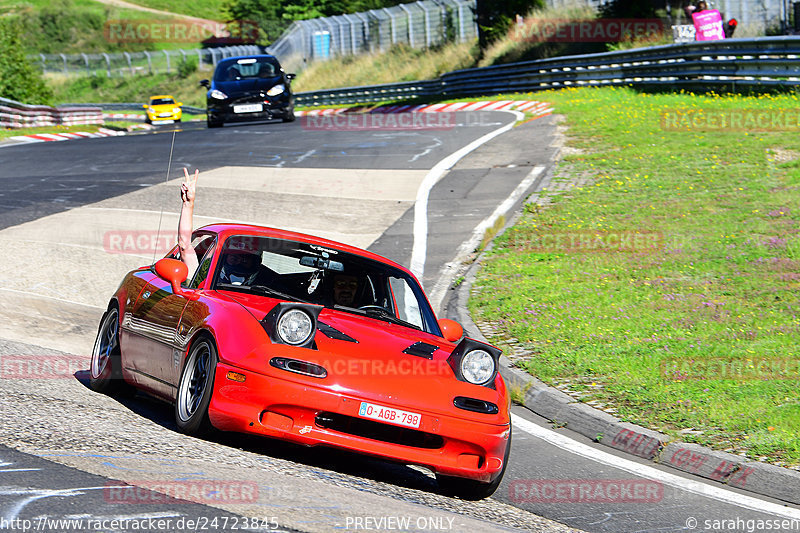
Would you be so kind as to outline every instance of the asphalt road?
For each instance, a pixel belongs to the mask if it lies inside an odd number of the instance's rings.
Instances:
[[[549,434],[542,419],[516,408],[514,442],[507,476],[494,497],[476,504],[439,496],[434,479],[422,470],[332,450],[307,449],[276,442],[225,434],[201,441],[176,433],[169,407],[140,395],[130,400],[116,400],[89,391],[82,372],[57,379],[0,379],[0,492],[0,519],[129,517],[196,518],[203,516],[265,518],[260,528],[311,531],[391,529],[389,519],[412,518],[418,530],[483,531],[522,530],[568,531],[570,527],[590,531],[748,531],[747,520],[781,520],[780,504],[729,489],[730,497],[688,488],[696,480],[634,461],[642,468],[632,468],[629,457],[614,459],[582,437],[559,431],[590,450],[570,449]],[[14,253],[0,260],[0,333],[12,332],[16,341],[0,342],[0,355],[44,357],[59,350],[73,352],[76,366],[86,369],[86,352],[63,349],[70,338],[90,341],[108,293],[103,283],[119,283],[107,250],[78,229],[90,219],[112,225],[123,217],[138,223],[143,212],[175,211],[175,181],[164,185],[172,140],[171,128],[161,128],[156,134],[0,147],[0,239],[31,254],[45,248],[32,267]],[[170,181],[182,175],[181,167],[200,168],[201,215],[282,221],[281,212],[297,208],[285,222],[339,232],[407,265],[413,249],[413,190],[428,170],[450,153],[513,119],[506,113],[481,113],[479,118],[460,114],[458,125],[447,131],[334,132],[305,130],[301,123],[230,126],[216,131],[190,124],[175,136]],[[549,165],[554,126],[550,119],[539,119],[506,133],[464,158],[431,189],[428,211],[429,233],[423,282],[429,292],[437,283],[461,244],[537,165]],[[108,488],[126,482],[145,487],[166,482],[188,489],[208,480],[239,483],[239,489],[257,487],[258,502],[229,499],[165,505],[146,501],[120,509]],[[627,492],[611,494],[606,501],[579,496],[587,483],[594,491],[623,486]],[[89,278],[80,291],[53,293],[60,275],[74,284]],[[562,490],[557,497],[534,497],[532,487],[553,486],[556,479]],[[76,248],[92,250],[88,260],[66,253]],[[259,186],[245,183],[248,175],[259,176]],[[366,191],[378,177],[383,186]],[[23,284],[14,285],[21,272],[27,275]]]

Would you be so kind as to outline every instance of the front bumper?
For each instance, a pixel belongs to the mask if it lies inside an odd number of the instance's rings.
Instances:
[[[266,376],[219,362],[215,376],[215,388],[209,408],[209,417],[212,424],[220,430],[259,434],[284,439],[307,446],[326,445],[347,449],[409,464],[418,464],[444,475],[461,477],[488,483],[502,473],[504,456],[510,434],[510,424],[482,422],[460,417],[424,412],[419,428],[413,429],[365,420],[357,415],[362,399],[352,394],[335,393],[325,388]],[[234,382],[225,377],[230,370],[247,376],[244,383]],[[403,409],[403,405],[377,402],[389,407]]]
[[[261,98],[257,99],[241,98],[234,100],[220,100],[208,98],[207,103],[207,115],[209,120],[213,122],[236,122],[291,118],[293,114],[293,98],[285,96],[267,99]],[[236,113],[234,107],[241,105],[252,105],[255,104],[261,105],[261,111]]]

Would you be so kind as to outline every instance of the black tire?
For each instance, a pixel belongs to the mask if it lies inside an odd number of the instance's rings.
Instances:
[[[94,391],[111,395],[130,394],[134,393],[135,389],[124,381],[122,374],[121,352],[119,342],[119,311],[116,304],[112,304],[101,319],[91,357],[89,386]]]
[[[289,109],[288,108],[285,115],[282,119],[283,122],[292,122],[296,120],[296,119],[293,108]]]
[[[210,338],[202,336],[193,343],[187,357],[178,383],[177,392],[174,408],[175,419],[179,430],[183,433],[196,436],[202,436],[214,430],[208,417],[208,407],[212,397],[214,382],[214,375],[218,361],[216,346]]]
[[[504,455],[502,470],[498,476],[491,482],[487,483],[456,477],[436,474],[436,478],[441,492],[449,496],[457,497],[464,500],[475,501],[489,497],[496,491],[502,480],[506,470],[509,458],[511,446],[511,434],[509,434],[509,440]]]
[[[149,117],[146,117],[144,121],[146,125],[147,124],[152,124],[151,119],[150,121]]]

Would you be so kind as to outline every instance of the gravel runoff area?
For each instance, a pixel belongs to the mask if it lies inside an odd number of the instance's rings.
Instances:
[[[120,400],[93,392],[87,386],[88,359],[16,342],[0,341],[0,362],[30,357],[45,360],[48,356],[61,355],[75,368],[81,369],[73,375],[50,379],[10,379],[4,374],[0,379],[0,433],[5,446],[85,471],[131,483],[185,479],[189,472],[195,479],[252,481],[259,485],[259,504],[213,505],[244,516],[275,515],[287,518],[283,526],[302,531],[333,531],[344,513],[363,512],[384,505],[396,513],[457,513],[465,521],[460,527],[456,520],[453,531],[491,531],[514,530],[564,532],[576,530],[492,499],[468,502],[436,494],[436,480],[426,471],[335,450],[300,447],[268,439],[229,434],[219,434],[207,440],[190,437],[178,433],[174,425],[171,406],[140,394],[132,399]],[[336,497],[345,502],[337,505]]]

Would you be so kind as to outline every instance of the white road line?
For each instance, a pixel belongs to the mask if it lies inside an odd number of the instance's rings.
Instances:
[[[70,300],[33,292],[2,287],[0,287],[0,291],[11,292],[11,293],[22,294],[28,296],[40,298],[57,301],[64,303],[97,309],[106,309],[103,307],[74,301]]]
[[[427,219],[427,207],[430,190],[448,170],[452,168],[460,159],[495,137],[510,130],[516,122],[525,116],[521,113],[514,111],[507,111],[515,115],[516,120],[481,137],[439,161],[426,175],[419,187],[417,194],[414,208],[413,241],[410,269],[415,276],[421,281],[423,276],[426,257],[428,224]]]
[[[606,465],[671,486],[685,492],[710,498],[725,503],[778,516],[796,520],[800,519],[800,510],[769,502],[745,495],[720,487],[689,479],[620,457],[576,441],[568,437],[537,425],[516,415],[511,415],[513,427],[524,431],[561,449]]]
[[[441,311],[440,306],[447,290],[458,268],[478,246],[488,229],[492,227],[501,216],[505,216],[544,170],[545,166],[535,166],[504,201],[495,209],[493,213],[480,222],[474,229],[471,237],[462,243],[453,259],[442,267],[439,278],[433,288],[429,293],[429,301],[437,313]]]

